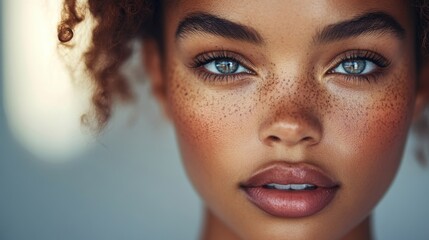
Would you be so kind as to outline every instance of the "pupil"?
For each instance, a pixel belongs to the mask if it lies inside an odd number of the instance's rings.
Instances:
[[[215,63],[216,68],[220,73],[227,74],[231,74],[236,72],[238,68],[238,63],[234,61],[228,60],[222,59],[224,60],[216,60]]]
[[[354,60],[350,61],[347,61],[341,64],[347,73],[352,74],[359,74],[363,72],[366,66],[366,61],[364,60]]]

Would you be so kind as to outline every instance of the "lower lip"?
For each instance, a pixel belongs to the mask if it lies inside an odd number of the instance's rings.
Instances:
[[[333,199],[338,189],[337,187],[331,188],[318,188],[314,190],[292,191],[288,191],[264,188],[262,187],[250,187],[244,189],[249,200],[259,208],[267,213],[277,217],[288,218],[297,218],[310,216],[316,214],[327,206]]]

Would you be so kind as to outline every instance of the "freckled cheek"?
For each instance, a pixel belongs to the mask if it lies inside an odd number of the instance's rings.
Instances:
[[[171,99],[171,104],[174,108],[172,116],[179,139],[194,147],[199,146],[195,150],[208,152],[216,150],[219,151],[229,146],[236,141],[243,129],[242,125],[244,118],[238,114],[231,114],[230,111],[226,110],[226,104],[214,103],[217,100],[197,99],[192,100],[190,99],[184,98],[178,99]]]
[[[356,151],[360,153],[356,155],[359,159],[356,159],[355,164],[356,169],[361,169],[367,172],[366,174],[371,175],[368,179],[376,179],[380,182],[383,178],[386,185],[388,184],[395,174],[400,162],[406,138],[409,123],[407,113],[409,112],[404,109],[397,109],[397,111],[392,111],[391,108],[370,113],[368,113],[368,119],[361,119],[357,125],[361,125],[354,136],[356,140]]]
[[[355,109],[355,112],[349,111],[341,113],[347,115],[346,119],[343,118],[343,124],[336,126],[342,126],[339,136],[341,140],[339,150],[346,163],[338,163],[343,165],[345,174],[347,172],[347,184],[353,188],[358,196],[354,196],[355,200],[361,204],[367,204],[368,210],[373,206],[385,192],[393,179],[400,164],[410,122],[410,118],[412,111],[412,95],[398,90],[397,93],[402,93],[403,98],[395,98],[394,91],[391,91],[391,96],[385,96],[366,102],[355,103],[355,105],[349,109]]]
[[[185,167],[191,180],[200,192],[210,186],[213,194],[216,192],[213,187],[230,185],[235,170],[239,169],[239,160],[244,158],[239,156],[240,148],[250,132],[244,123],[248,123],[249,109],[252,103],[241,101],[240,94],[218,93],[213,93],[213,91],[191,84],[187,84],[168,91],[168,103],[172,119],[176,129],[176,133]],[[202,193],[203,196],[211,193]]]
[[[411,113],[404,104],[398,102],[394,108],[387,108],[382,105],[376,106],[366,111],[360,116],[356,114],[355,120],[350,121],[355,126],[354,131],[352,134],[356,141],[356,150],[360,152],[377,153],[391,152],[395,150],[401,149],[406,137],[409,125],[409,118]]]

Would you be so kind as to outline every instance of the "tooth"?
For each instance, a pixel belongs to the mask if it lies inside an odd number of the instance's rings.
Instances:
[[[306,188],[306,184],[292,184],[291,187],[292,190],[304,190]]]
[[[290,184],[285,185],[272,183],[271,184],[267,184],[267,187],[272,189],[283,190],[290,190],[291,188]]]
[[[278,184],[276,186],[277,189],[282,190],[290,190],[291,188],[290,184],[286,185]]]
[[[271,184],[266,184],[266,187],[270,189],[285,190],[298,190],[315,189],[315,186],[311,184],[290,184],[282,185],[284,184],[269,183]]]
[[[313,189],[315,186],[311,184],[291,184],[290,187],[291,190],[300,190]]]

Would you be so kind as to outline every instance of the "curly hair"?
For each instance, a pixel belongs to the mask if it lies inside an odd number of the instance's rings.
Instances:
[[[94,109],[90,115],[86,114],[82,116],[82,122],[88,126],[95,126],[96,131],[103,129],[111,116],[112,107],[115,98],[127,101],[134,99],[133,93],[130,90],[127,80],[120,72],[120,68],[132,53],[129,43],[132,39],[147,37],[157,35],[153,32],[152,23],[154,10],[156,6],[156,1],[136,0],[108,0],[100,1],[89,0],[87,7],[92,16],[98,23],[92,33],[92,43],[90,48],[84,54],[84,60],[87,71],[94,86],[92,101]],[[72,40],[74,28],[85,19],[83,7],[79,6],[76,0],[65,0],[61,17],[61,21],[58,26],[58,38],[62,45],[65,45]]]
[[[161,24],[162,18],[162,1],[150,0],[88,0],[89,11],[98,23],[93,31],[92,44],[84,56],[86,66],[94,85],[94,90],[92,99],[94,110],[90,118],[86,113],[81,120],[85,123],[95,122],[96,130],[103,129],[111,116],[112,106],[116,97],[125,100],[130,100],[134,99],[126,78],[119,71],[122,64],[127,60],[131,53],[130,42],[136,39],[154,38],[162,43],[162,28]],[[416,18],[417,33],[416,38],[416,57],[421,60],[429,58],[429,1],[425,0],[412,0]],[[84,12],[77,4],[77,0],[65,0],[61,20],[58,26],[58,38],[61,44],[67,44],[73,37],[73,29],[85,19]],[[429,126],[427,118],[417,124],[418,133],[429,135]]]

